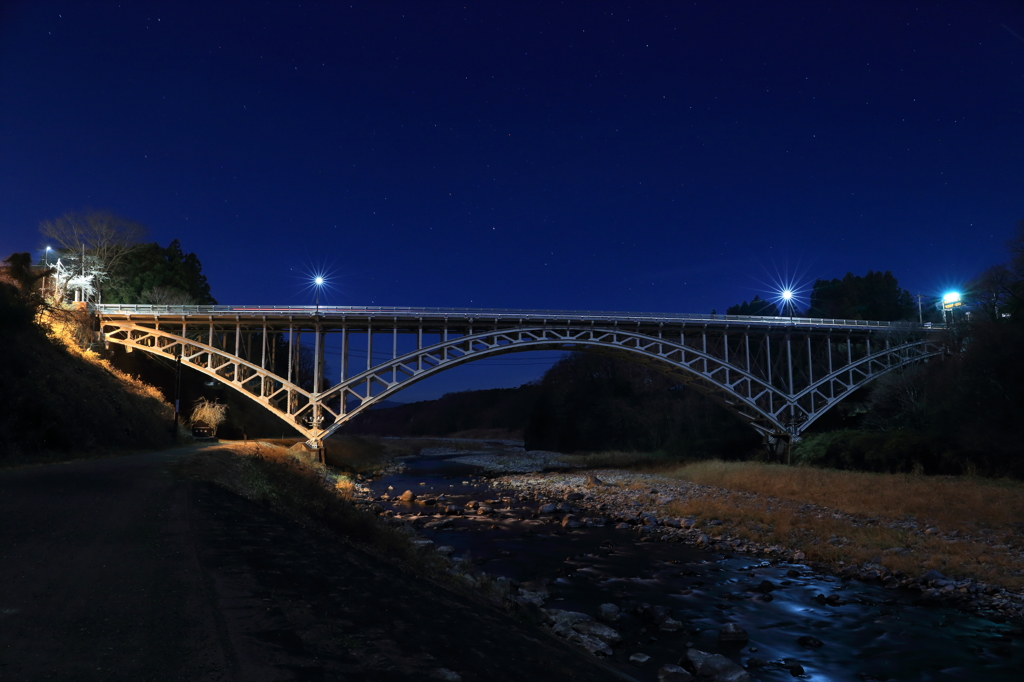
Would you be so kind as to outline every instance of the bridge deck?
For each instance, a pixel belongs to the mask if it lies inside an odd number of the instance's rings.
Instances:
[[[347,320],[378,320],[390,322],[475,321],[482,323],[493,322],[593,323],[656,325],[681,325],[694,324],[727,327],[765,327],[803,329],[811,328],[824,329],[932,331],[942,329],[943,325],[927,323],[899,322],[770,316],[721,315],[713,314],[519,309],[362,306],[301,306],[215,305],[189,306],[93,304],[88,309],[104,317],[221,319],[235,321],[315,319],[325,322]]]

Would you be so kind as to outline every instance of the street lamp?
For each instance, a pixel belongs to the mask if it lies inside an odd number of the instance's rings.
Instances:
[[[322,276],[317,276],[314,278],[316,309],[316,314],[319,315],[319,296],[320,290],[324,284],[324,280]]]
[[[953,323],[953,310],[963,305],[960,293],[955,291],[951,291],[943,295],[942,300],[942,306],[944,314],[944,320],[946,311],[949,311],[949,323]]]
[[[44,254],[44,261],[46,266],[48,267],[48,255],[51,250],[52,250],[50,246],[46,246]]]
[[[785,302],[785,304],[789,309],[789,315],[792,320],[793,317],[793,305],[792,300],[794,295],[792,291],[787,289],[782,292],[781,296]]]

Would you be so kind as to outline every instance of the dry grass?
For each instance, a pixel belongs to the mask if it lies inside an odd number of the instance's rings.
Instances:
[[[334,479],[330,471],[307,460],[282,446],[263,442],[254,442],[249,444],[232,443],[206,448],[182,460],[178,470],[183,477],[217,483],[247,498],[267,505],[282,514],[330,535],[379,559],[477,600],[490,603],[501,602],[506,587],[490,577],[467,572],[468,564],[462,564],[462,570],[456,570],[452,561],[429,548],[413,544],[414,535],[410,528],[389,523],[371,512],[361,510],[352,504],[355,483],[344,474]]]
[[[897,519],[912,516],[920,522],[938,526],[944,530],[975,532],[979,527],[1004,528],[1024,523],[1024,484],[1019,482],[971,477],[928,477],[905,474],[878,474],[745,462],[726,462],[714,460],[689,464],[669,472],[669,476],[695,483],[824,506],[853,515]]]
[[[842,563],[882,563],[891,570],[918,575],[932,568],[953,576],[969,577],[1015,589],[1024,588],[1024,559],[1019,555],[1022,548],[1021,523],[1024,519],[1024,485],[1014,482],[967,478],[937,478],[835,471],[762,464],[712,461],[692,464],[673,470],[668,476],[725,490],[720,495],[694,496],[668,505],[669,514],[696,517],[701,525],[716,518],[723,523],[712,530],[757,543],[802,549],[810,560],[838,566]],[[913,519],[921,530],[934,524],[944,533],[955,529],[960,535],[954,540],[922,534],[892,522]],[[992,544],[979,540],[982,533]]]
[[[5,409],[0,412],[0,463],[5,466],[62,461],[101,454],[164,447],[172,444],[171,425],[173,410],[157,389],[116,369],[96,354],[79,346],[80,324],[72,311],[47,311],[43,326],[31,324],[7,329],[0,336],[0,383],[18,388],[8,392]]]

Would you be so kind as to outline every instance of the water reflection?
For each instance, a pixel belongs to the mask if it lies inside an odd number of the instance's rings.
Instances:
[[[756,680],[808,679],[859,682],[867,680],[1020,680],[1024,646],[1011,627],[940,607],[914,605],[914,594],[811,573],[807,567],[764,562],[741,555],[726,555],[677,544],[639,541],[637,533],[605,527],[567,530],[545,518],[534,518],[537,502],[519,503],[504,490],[491,489],[480,468],[447,461],[451,456],[413,458],[403,472],[370,483],[375,495],[411,490],[419,496],[445,496],[450,504],[492,500],[495,516],[456,517],[450,526],[423,532],[437,544],[454,546],[456,555],[471,555],[484,571],[519,581],[546,581],[550,597],[545,606],[596,615],[601,604],[616,603],[624,614],[614,626],[624,636],[608,663],[639,679],[653,679],[661,664],[677,662],[688,646],[725,654],[747,666]],[[683,622],[679,632],[667,632],[636,611],[644,604],[666,608],[669,618]],[[748,632],[749,642],[737,644],[719,642],[719,631],[730,622]],[[652,657],[642,671],[627,663],[630,655],[639,651]],[[432,512],[430,507],[390,504],[395,513]]]

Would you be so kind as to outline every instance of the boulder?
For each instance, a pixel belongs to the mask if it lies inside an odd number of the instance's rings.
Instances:
[[[573,632],[566,637],[569,641],[581,646],[594,655],[601,654],[607,656],[611,656],[613,652],[609,646],[598,638],[576,632]]]
[[[398,498],[398,500],[408,503],[414,501],[416,498],[416,496],[411,490],[407,490],[401,494]]]
[[[734,623],[726,623],[719,631],[718,639],[720,644],[742,645],[748,641],[749,637],[748,633],[741,627]]]
[[[690,682],[694,679],[692,675],[682,667],[674,664],[667,664],[661,667],[657,674],[658,682]]]
[[[622,638],[619,632],[608,626],[592,620],[582,620],[572,624],[572,629],[579,633],[599,639],[607,644],[612,645],[621,642]]]
[[[644,665],[651,657],[647,655],[642,653],[636,653],[630,656],[629,661],[635,665],[640,666]]]
[[[592,474],[588,474],[586,477],[585,484],[588,487],[592,487],[599,486],[603,484],[601,480],[596,476]]]
[[[607,622],[615,622],[620,618],[621,612],[620,608],[616,605],[611,603],[601,604],[599,608],[598,618]]]
[[[581,523],[578,516],[574,514],[567,514],[562,518],[561,525],[566,528],[577,528],[581,526]]]
[[[677,632],[683,629],[683,623],[668,617],[660,624],[659,629],[668,632]]]
[[[553,503],[549,503],[541,506],[538,511],[542,514],[552,514],[557,510],[557,506]]]
[[[823,646],[823,642],[811,636],[802,636],[797,640],[800,645],[806,648],[814,649],[819,648]]]
[[[711,654],[691,648],[686,651],[685,659],[694,674],[699,677],[708,679],[714,682],[750,682],[750,676],[741,666],[720,654]]]
[[[566,496],[566,501],[576,501],[584,499],[585,495],[581,493],[571,493]]]

